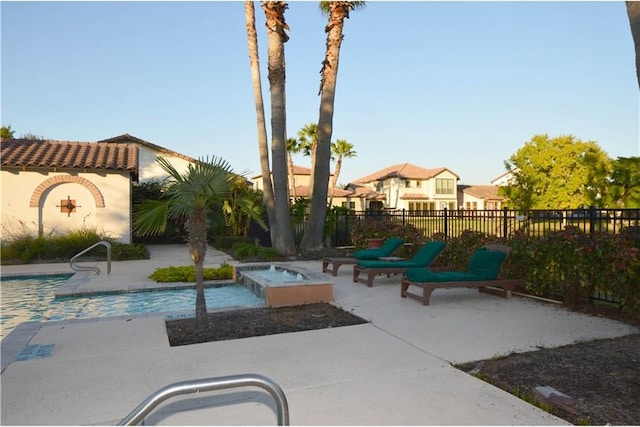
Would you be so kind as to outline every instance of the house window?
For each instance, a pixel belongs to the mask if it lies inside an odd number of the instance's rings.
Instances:
[[[379,181],[376,183],[375,190],[379,192],[380,191],[382,191],[383,187],[383,182],[381,181]]]
[[[410,182],[410,180],[405,180],[405,188],[409,188],[411,187]]]
[[[454,180],[452,179],[436,179],[436,194],[454,194]]]
[[[421,181],[417,180],[419,181],[416,181],[416,188],[421,188]]]

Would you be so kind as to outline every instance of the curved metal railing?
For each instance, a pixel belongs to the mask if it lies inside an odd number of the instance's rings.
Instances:
[[[91,246],[72,257],[70,261],[70,267],[75,271],[93,271],[99,275],[101,271],[98,267],[94,266],[79,266],[75,260],[92,249],[100,245],[106,246],[107,250],[107,274],[110,274],[111,270],[111,244],[106,241],[100,241]]]
[[[239,375],[193,380],[175,383],[171,384],[160,389],[146,399],[139,405],[126,417],[117,425],[138,425],[154,409],[161,403],[170,398],[179,395],[190,393],[195,393],[248,386],[254,386],[262,388],[268,392],[275,399],[277,406],[277,419],[278,425],[289,425],[289,413],[287,400],[281,387],[270,379],[264,376],[257,374],[243,374]]]

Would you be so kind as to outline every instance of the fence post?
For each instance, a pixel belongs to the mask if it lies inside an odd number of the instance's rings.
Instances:
[[[447,216],[448,211],[446,207],[443,208],[444,229],[445,240],[448,240],[449,236],[448,229],[448,214]]]
[[[403,226],[406,225],[405,218],[405,210],[403,207],[402,212],[402,224]]]
[[[595,207],[596,206],[592,205],[589,208],[589,230],[592,235],[595,231],[595,222],[596,218],[595,213]]]
[[[509,208],[505,207],[503,209],[503,238],[505,238],[505,240],[508,236],[508,222],[507,224],[508,218],[508,209]]]

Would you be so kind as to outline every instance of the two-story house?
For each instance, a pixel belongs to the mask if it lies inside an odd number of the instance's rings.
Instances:
[[[393,209],[420,210],[437,210],[446,208],[452,210],[457,209],[457,183],[459,176],[445,167],[433,169],[428,169],[409,163],[404,163],[390,166],[354,181],[350,186],[358,186],[365,187],[376,194],[375,198],[370,196],[366,208],[372,210]]]

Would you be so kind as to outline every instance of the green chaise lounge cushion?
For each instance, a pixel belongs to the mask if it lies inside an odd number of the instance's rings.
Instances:
[[[472,255],[467,272],[474,275],[481,277],[485,280],[493,280],[497,278],[501,267],[507,256],[505,252],[490,250],[486,248],[479,248]]]
[[[478,248],[472,255],[467,272],[450,271],[434,272],[428,269],[408,269],[405,274],[408,279],[413,282],[453,282],[493,280],[497,278],[502,264],[506,258],[507,254],[500,251],[494,251],[483,248]]]
[[[409,260],[391,261],[382,261],[368,260],[358,261],[357,265],[364,268],[411,268],[426,267],[432,263],[435,259],[443,250],[447,243],[440,241],[433,241],[427,243],[420,248],[418,252]]]
[[[381,247],[377,248],[368,249],[364,249],[354,252],[353,257],[357,259],[368,260],[375,260],[381,257],[387,257],[392,255],[398,248],[404,244],[404,239],[395,237],[393,237],[386,240]]]

